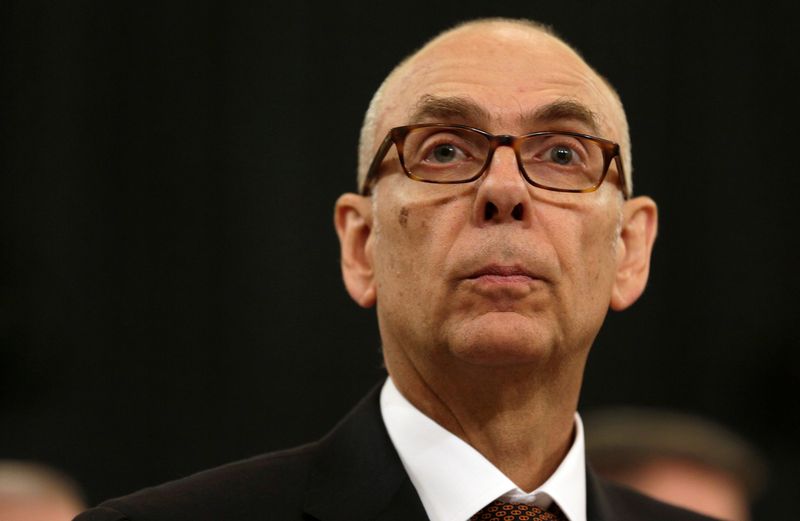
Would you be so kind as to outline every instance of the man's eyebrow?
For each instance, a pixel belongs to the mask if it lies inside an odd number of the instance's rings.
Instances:
[[[482,107],[470,99],[461,97],[439,97],[431,95],[423,95],[416,104],[410,119],[411,125],[433,119],[442,122],[451,122],[455,121],[476,123],[475,124],[488,122],[491,118],[488,112]]]
[[[466,97],[439,97],[431,95],[423,95],[416,104],[410,119],[410,124],[414,124],[434,120],[438,122],[464,122],[478,125],[487,123],[493,119],[487,110],[475,102]],[[577,101],[569,99],[562,99],[547,104],[522,115],[521,120],[531,131],[550,130],[546,128],[542,128],[542,124],[549,124],[564,121],[573,121],[583,124],[593,133],[597,134],[599,126],[596,114],[586,106]]]
[[[527,115],[522,120],[537,127],[544,123],[551,123],[568,120],[575,121],[583,124],[589,128],[593,134],[597,134],[599,125],[597,115],[583,104],[574,100],[558,100],[538,108],[532,111]]]

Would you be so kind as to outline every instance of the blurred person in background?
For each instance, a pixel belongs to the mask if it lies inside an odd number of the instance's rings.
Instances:
[[[587,456],[595,471],[606,478],[620,483],[659,500],[729,521],[749,521],[752,503],[764,489],[767,471],[766,466],[756,450],[748,442],[729,430],[707,419],[687,414],[639,408],[615,408],[595,411],[585,416]]]
[[[86,507],[81,489],[73,479],[59,471],[43,464],[11,460],[0,460],[0,521],[68,521]]]

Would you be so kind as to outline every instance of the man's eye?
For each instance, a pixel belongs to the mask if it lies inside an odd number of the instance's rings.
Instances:
[[[431,156],[433,160],[439,163],[448,163],[454,161],[458,156],[459,152],[458,148],[451,144],[442,144],[437,146],[433,149]]]
[[[551,160],[556,163],[562,165],[567,165],[573,162],[574,156],[575,154],[573,150],[566,146],[561,145],[552,147],[550,150],[549,155]]]

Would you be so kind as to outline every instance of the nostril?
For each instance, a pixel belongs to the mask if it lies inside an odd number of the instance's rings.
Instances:
[[[485,206],[484,213],[484,217],[487,221],[492,219],[498,212],[498,208],[491,202],[487,202]]]
[[[516,220],[522,220],[523,216],[523,205],[519,202],[512,210],[512,214],[511,212],[512,217]]]

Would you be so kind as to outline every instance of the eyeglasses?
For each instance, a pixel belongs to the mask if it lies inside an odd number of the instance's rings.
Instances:
[[[393,143],[396,148],[400,164],[408,177],[417,181],[440,184],[468,183],[479,179],[490,165],[495,151],[499,146],[509,146],[514,150],[521,175],[531,185],[551,191],[583,193],[596,191],[607,175],[611,161],[615,161],[622,192],[628,198],[622,166],[619,145],[603,138],[572,132],[536,132],[520,136],[496,135],[469,126],[432,123],[397,127],[390,130],[378,150],[370,166],[361,188],[362,195],[369,195],[379,176],[380,167]]]

